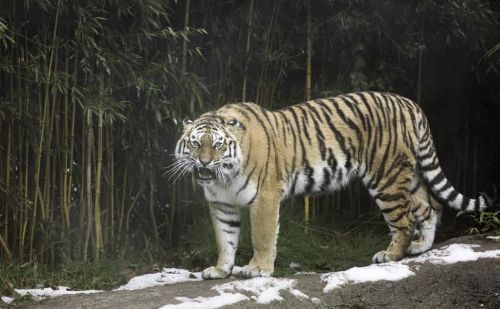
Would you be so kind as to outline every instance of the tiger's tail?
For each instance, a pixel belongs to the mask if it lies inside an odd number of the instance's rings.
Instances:
[[[475,198],[469,198],[457,191],[446,177],[440,166],[435,149],[429,126],[425,116],[421,113],[421,119],[417,123],[420,142],[417,151],[418,164],[422,178],[436,200],[443,204],[449,205],[451,208],[465,212],[482,211],[487,208],[494,206],[498,206],[499,202],[497,191],[494,186],[490,192],[485,193],[481,193],[479,197]]]

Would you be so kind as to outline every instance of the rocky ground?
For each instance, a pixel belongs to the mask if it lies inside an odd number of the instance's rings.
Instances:
[[[472,262],[463,262],[447,265],[438,265],[427,263],[411,265],[413,270],[417,270],[416,275],[394,282],[382,281],[363,283],[349,285],[324,293],[325,283],[320,280],[320,275],[315,274],[295,275],[290,278],[296,280],[295,288],[308,295],[310,299],[302,299],[293,295],[287,291],[281,291],[282,300],[259,306],[254,300],[241,301],[227,308],[254,308],[260,306],[264,308],[303,308],[307,307],[328,308],[500,308],[500,259],[486,258]],[[167,304],[176,304],[180,302],[174,298],[179,296],[193,298],[200,296],[208,298],[219,294],[211,288],[215,285],[237,279],[226,280],[187,282],[177,284],[132,291],[113,291],[90,295],[64,296],[45,300],[37,303],[19,306],[26,308],[158,308]],[[478,244],[477,251],[495,250],[500,249],[500,241],[487,240],[482,237],[461,237],[434,246],[439,247],[448,244],[455,243]],[[313,303],[312,298],[317,298]]]

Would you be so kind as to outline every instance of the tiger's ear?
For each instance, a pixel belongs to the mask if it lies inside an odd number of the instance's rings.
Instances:
[[[185,117],[182,122],[183,126],[182,127],[182,131],[185,133],[191,129],[193,122],[194,121],[187,117]]]

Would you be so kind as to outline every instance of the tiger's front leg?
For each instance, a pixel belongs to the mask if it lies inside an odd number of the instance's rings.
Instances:
[[[240,230],[240,224],[241,216],[239,207],[224,204],[210,203],[210,211],[212,222],[214,228],[218,250],[218,260],[216,266],[211,266],[202,271],[202,279],[222,279],[230,276],[234,265],[234,261],[238,243]]]
[[[250,209],[251,233],[254,254],[248,265],[244,266],[241,271],[241,276],[245,278],[262,277],[268,277],[272,275],[274,270],[274,263],[277,251],[276,247],[279,227],[279,212],[280,202],[278,198],[261,196],[256,199],[256,202],[249,207]]]

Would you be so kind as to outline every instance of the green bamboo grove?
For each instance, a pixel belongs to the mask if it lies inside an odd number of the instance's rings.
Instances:
[[[7,261],[36,261],[52,263],[63,258],[87,261],[111,252],[125,252],[144,245],[166,248],[174,246],[196,212],[203,208],[202,200],[188,178],[173,184],[163,176],[163,168],[169,165],[181,120],[185,115],[193,116],[226,103],[243,100],[254,101],[268,108],[276,108],[312,98],[359,90],[384,90],[396,92],[426,102],[424,108],[437,108],[430,118],[435,125],[448,109],[470,111],[481,106],[466,122],[463,113],[449,113],[450,121],[442,125],[442,135],[457,131],[465,137],[453,144],[443,140],[442,147],[448,149],[444,161],[455,172],[454,181],[468,191],[499,178],[486,170],[499,149],[492,145],[484,155],[480,146],[500,137],[500,129],[484,130],[476,119],[490,124],[500,120],[498,109],[499,58],[496,52],[487,53],[498,41],[500,7],[493,1],[424,1],[403,6],[390,2],[380,7],[377,1],[214,1],[107,0],[103,1],[33,0],[3,0],[0,5],[0,256]],[[367,208],[360,188],[355,186],[333,197],[311,201],[311,223],[334,216],[336,209],[350,209],[354,217]],[[444,53],[451,53],[449,65],[433,71]],[[461,92],[456,83],[465,77],[472,86]],[[464,69],[452,74],[459,64]]]
[[[4,4],[3,11],[8,16],[1,19],[2,61],[0,75],[2,87],[2,107],[0,115],[2,123],[2,152],[1,167],[2,217],[1,234],[2,254],[9,260],[54,260],[60,254],[85,260],[90,257],[98,259],[101,253],[119,246],[125,246],[134,210],[140,199],[150,200],[151,216],[142,219],[150,222],[154,240],[159,242],[158,228],[153,203],[161,168],[169,158],[163,155],[163,146],[176,131],[166,120],[176,119],[182,110],[174,105],[187,98],[200,105],[205,87],[196,76],[183,73],[180,58],[189,51],[179,48],[179,42],[198,31],[189,29],[176,31],[169,27],[170,8],[161,2],[150,1],[133,5],[122,1],[79,3],[59,0]]]

